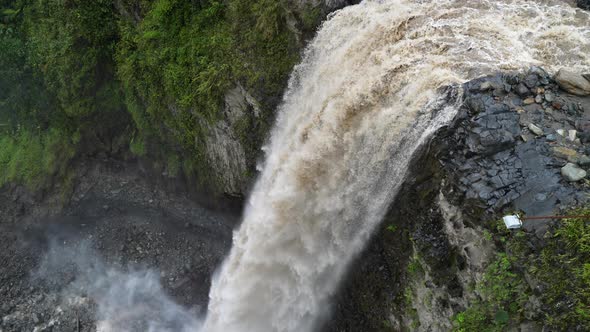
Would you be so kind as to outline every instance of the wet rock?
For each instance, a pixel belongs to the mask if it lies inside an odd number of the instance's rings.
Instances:
[[[240,125],[250,123],[244,119],[257,119],[261,113],[260,107],[258,101],[247,91],[239,85],[226,93],[224,100],[223,114],[217,122],[210,124],[204,124],[207,128],[207,134],[204,140],[206,148],[206,156],[210,163],[216,179],[219,179],[219,185],[223,192],[230,195],[238,195],[245,192],[247,185],[250,180],[247,175],[251,156],[246,154],[247,149],[236,130]],[[196,144],[202,144],[201,141]]]
[[[528,301],[525,305],[524,315],[527,319],[532,320],[536,319],[541,309],[542,305],[541,301],[540,300],[537,296],[533,295],[530,295]],[[527,331],[538,331],[538,329],[536,330],[525,329]],[[521,332],[523,331],[521,327]],[[533,324],[535,323],[529,322]]]
[[[413,219],[419,231],[414,233],[427,253],[433,258],[439,253],[447,255],[444,241],[440,241],[432,234],[440,234],[440,228],[428,227],[440,220],[435,209],[430,209],[431,204],[424,198],[429,191],[423,189],[433,187],[433,192],[453,193],[446,198],[457,207],[444,230],[450,234],[449,239],[464,230],[473,231],[489,213],[495,217],[500,213],[519,210],[529,215],[549,215],[573,205],[584,204],[589,200],[581,185],[573,185],[565,180],[566,176],[576,180],[582,174],[570,174],[572,170],[578,173],[584,172],[582,148],[578,145],[579,152],[571,148],[573,144],[565,139],[574,125],[580,138],[584,131],[581,127],[590,115],[587,111],[570,113],[561,111],[562,106],[574,110],[573,104],[587,105],[588,99],[570,95],[556,88],[555,82],[543,72],[530,70],[525,76],[519,74],[518,79],[509,82],[504,74],[466,83],[465,103],[454,125],[433,138],[430,155],[436,150],[436,163],[417,161],[418,168],[410,168],[417,178],[432,179],[430,167],[445,180],[439,186],[435,180],[429,180],[412,194],[402,190],[406,194],[398,196],[394,205],[410,210],[408,202],[413,201],[411,211],[399,212],[399,220]],[[474,273],[471,250],[466,250],[467,246],[458,245],[453,249],[461,253],[457,258],[458,275],[464,270]],[[542,242],[550,226],[549,221],[539,221],[522,225],[535,241]],[[525,322],[539,319],[539,302],[531,297],[528,302],[522,306]],[[501,86],[502,82],[511,84],[512,89],[503,96],[497,97],[491,86],[483,85],[486,91],[479,90],[485,80]],[[433,260],[424,263],[437,273],[453,270]],[[517,329],[537,331],[539,327],[533,323],[513,326]],[[546,138],[535,138],[530,123],[545,132]],[[432,314],[442,320],[452,316],[451,312],[443,314],[438,312]],[[536,285],[529,283],[535,293],[543,293],[542,284]],[[354,283],[363,285],[372,284],[360,271],[359,276],[364,282]],[[450,290],[454,279],[450,274],[444,284]],[[370,257],[382,257],[383,249],[377,248]],[[385,241],[392,233],[388,231],[380,235],[379,241]],[[383,286],[396,285],[397,280],[392,276]],[[424,330],[451,330],[424,325]],[[385,271],[394,271],[393,264],[386,265]],[[368,288],[360,294],[372,294],[373,288]],[[540,104],[533,99],[538,95],[544,98]],[[523,98],[531,98],[527,105],[523,106]],[[546,109],[553,104],[558,104],[551,112]],[[584,152],[590,156],[590,146],[586,146]],[[338,301],[346,306],[353,301]],[[475,226],[461,226],[466,221]],[[435,310],[424,308],[428,315]],[[372,311],[367,313],[366,317],[374,316]],[[458,301],[471,301],[464,297]],[[569,162],[562,173],[561,168]],[[449,291],[442,298],[447,299]],[[416,188],[413,184],[406,188]]]
[[[579,8],[587,10],[590,10],[590,0],[577,0],[577,4]]]
[[[520,331],[521,332],[537,332],[541,331],[541,327],[535,322],[530,321],[526,322],[521,323],[519,327]]]
[[[519,84],[518,84],[515,91],[519,96],[524,97],[528,96],[530,93],[529,89],[523,84],[521,83]]]
[[[537,95],[535,98],[535,102],[538,104],[542,104],[543,102],[543,96],[541,95]]]
[[[554,101],[555,100],[555,96],[554,94],[550,92],[546,92],[544,96],[545,100],[550,103]]]
[[[578,164],[581,166],[586,166],[590,165],[590,157],[586,155],[581,155],[578,160]]]
[[[555,79],[558,85],[564,90],[570,93],[577,95],[583,96],[590,95],[590,81],[585,78],[581,74],[570,71],[566,69],[560,69],[556,75]]]
[[[531,89],[537,86],[539,82],[539,78],[536,74],[530,73],[532,74],[527,75],[524,80],[524,84],[529,88]]]
[[[543,136],[544,134],[543,130],[534,124],[530,123],[528,126],[528,129],[533,133],[538,136]]]
[[[493,88],[492,83],[489,81],[484,81],[480,86],[480,91],[487,91]]]
[[[561,173],[565,179],[571,182],[575,182],[579,181],[583,179],[587,176],[587,172],[580,168],[576,165],[572,163],[569,163],[561,169]]]
[[[557,157],[563,159],[570,160],[576,158],[577,160],[578,156],[578,155],[576,151],[572,149],[564,147],[553,147],[553,154]]]
[[[575,130],[570,130],[568,131],[568,135],[567,139],[572,142],[575,142],[577,137],[577,131]]]
[[[531,97],[524,99],[523,102],[524,105],[530,105],[535,103],[535,99]]]

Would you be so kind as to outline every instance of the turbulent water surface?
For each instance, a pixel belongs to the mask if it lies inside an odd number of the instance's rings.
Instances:
[[[536,64],[553,72],[564,65],[579,70],[588,69],[590,50],[589,15],[561,1],[517,1],[451,0],[443,1],[373,0],[340,10],[326,21],[306,51],[303,62],[295,69],[269,144],[265,149],[267,157],[260,178],[251,195],[241,227],[235,232],[232,250],[212,286],[208,316],[203,329],[214,332],[269,331],[311,331],[328,309],[329,299],[337,287],[354,255],[360,251],[386,211],[404,178],[412,154],[434,131],[452,119],[456,112],[461,93],[459,88],[440,89],[496,70],[520,70]]]

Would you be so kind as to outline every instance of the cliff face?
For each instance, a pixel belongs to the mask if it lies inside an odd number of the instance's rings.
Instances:
[[[117,8],[122,18],[118,57],[119,75],[123,83],[129,109],[138,128],[135,139],[137,155],[169,177],[181,177],[202,191],[241,197],[246,194],[255,174],[256,163],[260,157],[260,150],[274,121],[275,108],[279,105],[291,71],[307,41],[315,34],[315,30],[330,12],[357,2],[356,0],[323,0],[255,1],[231,0],[218,5],[205,1],[183,7],[172,2],[164,9],[144,1],[119,2]],[[184,34],[201,37],[178,38]],[[178,49],[188,49],[188,56]],[[215,27],[206,22],[216,20]],[[195,31],[193,26],[203,25]]]
[[[225,93],[223,113],[219,120],[209,123],[204,122],[207,131],[206,144],[206,154],[213,171],[221,192],[227,194],[235,196],[242,196],[247,193],[256,173],[256,163],[261,156],[260,151],[274,117],[274,112],[265,115],[260,106],[273,110],[277,107],[281,99],[281,95],[265,96],[263,92],[251,88],[249,92],[240,83],[236,86]],[[298,49],[302,51],[306,40],[313,35],[314,28],[328,14],[333,11],[352,4],[358,3],[358,0],[291,0],[287,2],[287,7],[291,13],[288,17],[288,27],[297,40]],[[286,81],[279,82],[285,88]],[[258,100],[252,96],[259,96]]]
[[[590,97],[571,94],[561,88],[567,86],[558,75],[557,82],[541,69],[534,68],[524,74],[500,74],[471,81],[464,85],[464,104],[454,124],[440,131],[418,157],[410,175],[379,231],[368,248],[352,267],[352,274],[338,295],[335,318],[327,324],[326,331],[396,331],[401,330],[432,331],[460,329],[472,323],[470,314],[477,313],[480,325],[467,327],[482,328],[488,323],[499,329],[512,327],[532,331],[540,330],[542,326],[575,330],[585,326],[585,320],[573,320],[559,327],[547,317],[564,317],[564,311],[548,303],[554,300],[538,292],[570,281],[557,279],[552,283],[543,284],[542,270],[541,257],[548,254],[554,243],[547,239],[559,234],[560,225],[549,220],[525,221],[522,229],[509,234],[499,219],[505,214],[518,211],[530,216],[561,214],[573,207],[588,205],[588,180],[581,177],[588,169],[590,105]],[[579,170],[580,177],[571,178],[569,168]],[[495,303],[493,309],[481,309],[481,303]],[[498,294],[509,294],[498,301]]]
[[[226,93],[222,118],[213,124],[204,123],[208,128],[206,140],[207,157],[224,193],[238,195],[245,193],[252,175],[252,164],[255,158],[250,151],[247,158],[247,145],[249,141],[245,140],[249,135],[250,126],[261,117],[261,111],[257,101],[240,85]]]

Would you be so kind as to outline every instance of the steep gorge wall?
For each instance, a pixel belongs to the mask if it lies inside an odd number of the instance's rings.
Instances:
[[[579,206],[587,206],[590,189],[587,180],[570,181],[560,170],[569,162],[588,171],[590,104],[590,97],[573,95],[566,92],[542,69],[534,68],[522,74],[499,74],[465,83],[465,103],[455,123],[439,132],[414,163],[413,170],[368,249],[353,264],[351,275],[336,298],[335,317],[325,325],[324,331],[437,331],[453,329],[453,317],[490,296],[480,284],[490,276],[488,270],[508,247],[508,257],[517,255],[510,243],[521,240],[531,257],[540,257],[556,224],[548,220],[525,222],[524,230],[513,234],[505,233],[499,219],[504,215],[517,210],[531,216],[559,214]],[[514,260],[509,272],[514,273],[525,297],[514,312],[507,309],[510,318],[499,327],[539,332],[543,326],[556,328],[547,317],[564,315],[563,309],[541,304],[543,296],[539,294],[539,284],[525,263]],[[560,327],[574,329],[584,326],[584,321],[570,322]],[[543,133],[531,131],[533,123]],[[576,131],[575,137],[560,134]],[[557,278],[555,284],[566,282]],[[487,317],[481,317],[483,325]]]
[[[260,148],[274,120],[274,110],[280,102],[290,73],[307,41],[329,12],[356,1],[228,0],[224,1],[118,0],[51,2],[18,0],[0,3],[0,61],[6,74],[0,80],[3,87],[0,97],[0,187],[25,185],[32,192],[50,191],[55,183],[67,182],[75,163],[94,158],[139,159],[147,176],[164,182],[183,183],[194,192],[243,197],[254,175]]]
[[[215,68],[228,67],[228,71],[215,78],[219,85],[214,87],[215,96],[220,102],[216,105],[200,104],[198,94],[195,105],[182,106],[182,99],[166,90],[154,100],[140,95],[144,93],[136,82],[141,82],[141,77],[129,77],[128,94],[141,96],[132,100],[130,109],[140,127],[138,141],[143,142],[139,153],[157,175],[161,174],[167,177],[180,177],[205,191],[233,196],[243,197],[248,191],[256,172],[256,164],[260,156],[260,150],[274,121],[274,110],[279,105],[291,69],[297,62],[307,40],[313,36],[317,27],[330,12],[359,1],[353,0],[297,0],[293,1],[260,1],[251,4],[243,1],[225,1],[222,17],[227,21],[219,29],[227,29],[237,44],[233,46],[239,49],[236,54],[220,45],[220,52],[231,53],[224,55],[211,65]],[[152,7],[147,3],[137,2],[119,2],[118,8],[123,17],[127,18],[138,31],[141,40],[141,33],[151,25],[144,21],[153,21]],[[162,120],[142,129],[141,123],[149,123],[159,116]],[[132,67],[149,68],[140,63],[126,63]],[[190,71],[190,64],[178,64]],[[152,128],[160,133],[154,136]],[[228,56],[236,59],[223,59]],[[161,20],[159,24],[167,24]]]

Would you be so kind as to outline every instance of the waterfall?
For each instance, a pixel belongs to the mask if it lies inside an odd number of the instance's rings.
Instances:
[[[367,0],[362,3],[336,12],[328,18],[306,50],[302,63],[295,68],[268,145],[264,148],[266,160],[247,204],[242,225],[234,232],[233,247],[212,285],[208,315],[203,327],[206,332],[311,332],[329,309],[329,302],[355,255],[361,251],[383,217],[405,178],[410,161],[415,152],[439,128],[453,119],[461,102],[461,82],[500,70],[523,70],[535,64],[553,72],[563,66],[588,71],[590,51],[590,20],[587,14],[562,1],[482,0]]]

